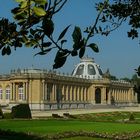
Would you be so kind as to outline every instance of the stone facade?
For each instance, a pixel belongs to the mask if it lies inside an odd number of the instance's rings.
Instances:
[[[93,79],[88,79],[88,77],[83,77],[71,75],[62,74],[51,71],[36,69],[26,69],[22,70],[12,70],[9,75],[0,75],[0,104],[3,106],[7,106],[11,107],[17,104],[24,103],[29,103],[31,110],[44,110],[55,109],[64,108],[62,109],[71,108],[90,108],[96,105],[106,105],[131,106],[137,104],[137,94],[134,92],[132,84],[124,81],[112,81],[107,78]]]

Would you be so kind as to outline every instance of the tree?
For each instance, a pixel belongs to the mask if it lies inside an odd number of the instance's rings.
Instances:
[[[89,39],[93,37],[97,34],[105,35],[107,36],[111,32],[118,28],[120,25],[128,19],[131,29],[128,33],[128,37],[134,38],[138,37],[138,30],[140,26],[140,1],[124,0],[116,0],[113,2],[109,2],[109,0],[105,0],[102,2],[96,4],[96,8],[98,12],[97,16],[92,26],[86,27],[83,32],[79,26],[75,26],[74,30],[72,34],[73,42],[73,47],[70,49],[66,49],[64,46],[67,41],[64,37],[71,25],[69,25],[61,32],[56,41],[53,36],[55,28],[53,20],[54,16],[64,7],[68,0],[16,0],[18,6],[11,10],[11,11],[14,16],[15,22],[11,23],[8,19],[2,18],[0,21],[0,48],[2,51],[2,55],[11,55],[11,47],[18,48],[16,47],[30,46],[34,48],[40,48],[40,52],[34,55],[45,55],[54,49],[56,49],[56,55],[55,55],[53,68],[56,69],[62,67],[66,61],[68,56],[77,56],[77,55],[81,58],[83,57],[86,49],[89,48],[95,52],[99,52],[99,48],[95,42],[89,44]]]
[[[134,89],[138,96],[138,103],[140,103],[140,78],[137,78],[139,77],[135,74],[136,75],[133,75],[131,80],[132,82],[133,84],[134,82]]]

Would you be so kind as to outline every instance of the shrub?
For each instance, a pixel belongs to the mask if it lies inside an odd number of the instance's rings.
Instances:
[[[3,114],[4,118],[5,119],[12,119],[13,118],[12,113],[5,113]]]
[[[55,118],[62,118],[60,115],[56,114],[52,114],[52,117]]]
[[[28,118],[28,119],[32,118],[31,113],[31,111],[29,107],[29,104],[20,104],[18,105],[17,105],[13,107],[12,108],[12,114],[13,118]]]
[[[68,113],[63,113],[63,116],[68,118],[72,118],[75,119],[76,117],[72,115],[71,115]]]
[[[3,119],[3,112],[0,106],[0,119]]]
[[[134,121],[135,119],[134,114],[132,112],[129,117],[129,121]]]

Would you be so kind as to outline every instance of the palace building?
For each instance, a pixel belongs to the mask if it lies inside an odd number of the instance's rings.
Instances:
[[[29,103],[31,110],[45,110],[63,108],[61,109],[74,108],[91,108],[97,105],[101,105],[132,106],[137,105],[137,93],[135,93],[133,89],[134,85],[128,82],[119,80],[117,81],[113,81],[109,79],[108,73],[102,74],[100,66],[96,64],[94,60],[90,58],[83,58],[79,64],[75,67],[71,75],[67,74],[61,74],[54,71],[50,71],[38,69],[35,69],[11,70],[11,73],[6,75],[0,75],[0,106],[6,106],[10,108],[15,105],[23,103]]]

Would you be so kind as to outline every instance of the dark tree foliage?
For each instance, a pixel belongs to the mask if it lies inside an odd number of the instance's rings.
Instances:
[[[134,74],[131,80],[131,81],[134,85],[134,89],[138,96],[137,95],[138,99],[138,103],[140,103],[140,79],[135,73],[135,76]]]
[[[16,0],[18,6],[11,10],[14,17],[15,22],[11,23],[8,19],[2,18],[0,20],[0,48],[3,55],[11,55],[11,48],[24,47],[22,46],[31,47],[35,49],[38,48],[41,50],[35,55],[45,55],[51,51],[55,49],[57,54],[54,57],[54,63],[53,68],[56,69],[62,67],[65,63],[69,55],[73,57],[78,56],[81,58],[83,57],[87,48],[91,49],[95,52],[99,52],[99,49],[96,43],[89,43],[89,39],[93,37],[97,34],[106,35],[106,36],[112,31],[119,27],[122,23],[128,20],[131,28],[128,32],[128,37],[134,38],[138,37],[138,30],[140,26],[140,4],[139,0],[114,0],[113,2],[109,2],[109,0],[105,0],[100,3],[96,4],[96,8],[98,12],[97,16],[92,26],[86,27],[84,31],[79,27],[75,26],[72,34],[73,42],[71,49],[66,49],[66,45],[67,40],[65,36],[71,26],[69,25],[63,29],[63,30],[55,40],[54,37],[54,33],[56,29],[55,24],[53,20],[55,15],[66,5],[68,0]]]
[[[140,75],[140,66],[136,69],[135,69],[137,74],[138,74],[139,77]]]
[[[115,0],[111,3],[107,2],[103,10],[102,18],[100,19],[102,23],[106,24],[106,29],[105,27],[103,32],[100,28],[101,32],[103,35],[107,35],[112,31],[119,27],[120,27],[123,22],[127,22],[127,20],[130,27],[130,31],[127,32],[128,36],[129,37],[133,39],[138,37],[138,30],[140,27],[140,0]],[[98,3],[96,8],[98,11],[103,4],[104,6],[104,3],[102,2],[100,3]]]

